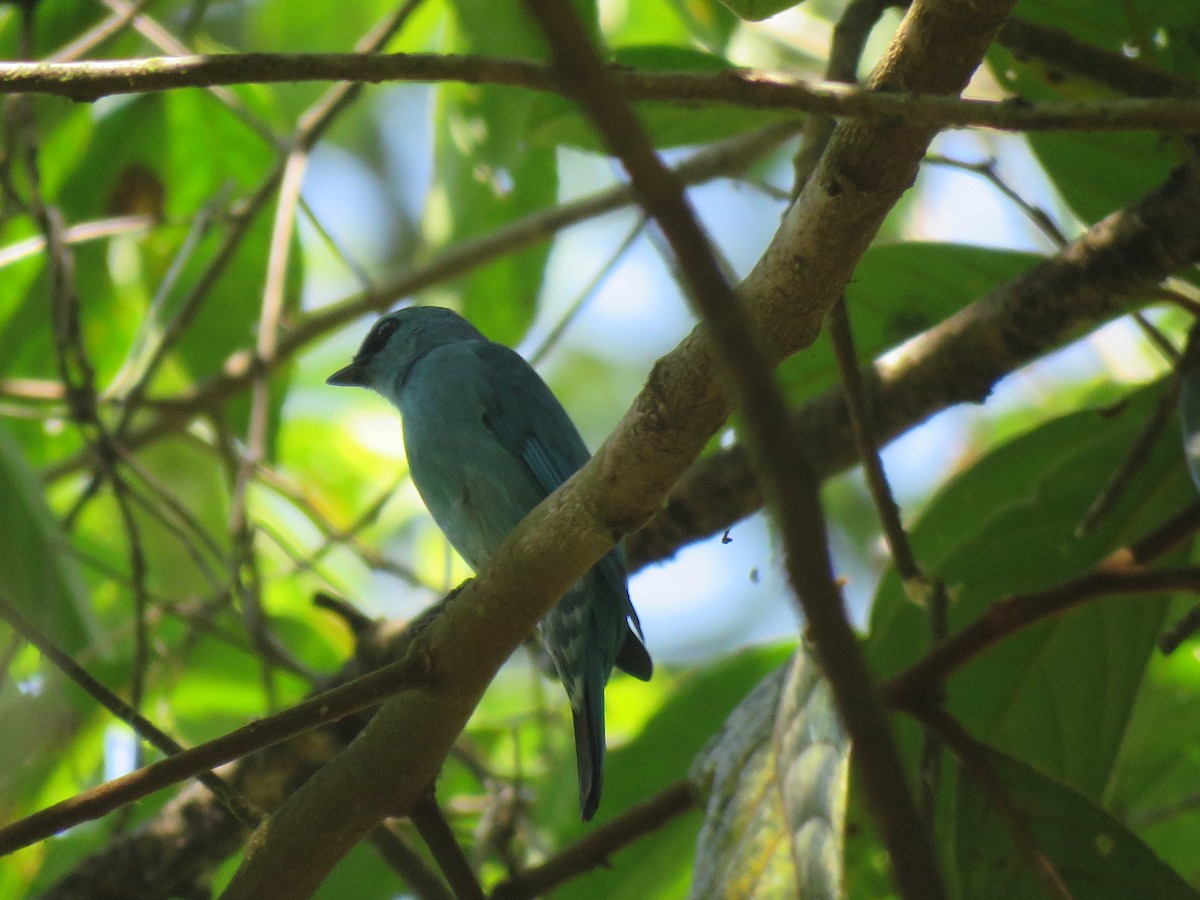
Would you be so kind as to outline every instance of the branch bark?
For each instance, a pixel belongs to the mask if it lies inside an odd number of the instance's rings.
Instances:
[[[691,105],[712,104],[870,120],[878,123],[943,128],[981,127],[1006,131],[1159,129],[1186,132],[1200,130],[1200,102],[1195,85],[1186,93],[1177,87],[1172,96],[1137,97],[1117,100],[1014,103],[936,96],[947,92],[932,86],[899,86],[884,93],[835,82],[804,82],[754,70],[727,70],[719,73],[651,72],[610,65],[609,74],[631,100],[653,100]],[[49,94],[87,102],[106,96],[221,85],[342,81],[358,83],[446,82],[515,87],[542,92],[557,92],[555,77],[547,66],[522,60],[446,54],[317,54],[231,53],[224,54],[63,63],[29,62],[0,63],[0,94]],[[1146,81],[1156,86],[1183,82],[1164,76]],[[1028,38],[1026,31],[1017,31],[1011,39]]]

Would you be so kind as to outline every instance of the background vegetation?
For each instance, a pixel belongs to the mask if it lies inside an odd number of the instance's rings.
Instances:
[[[29,0],[0,6],[0,55],[0,85],[0,619],[0,897],[232,897],[430,897],[1020,897],[1195,897],[1200,886],[1200,673],[1191,542],[1200,518],[1174,411],[1183,384],[1185,435],[1200,429],[1186,338],[1200,303],[1200,6],[1165,0],[926,0],[906,10],[878,0],[574,2],[580,21],[657,148],[681,175],[743,303],[739,319],[665,191],[603,82],[586,83],[588,53],[566,51],[561,4],[366,0],[356,3]],[[396,416],[373,398],[325,387],[377,313],[405,299],[452,306],[538,363],[603,455],[495,566],[411,633],[403,626],[470,574],[447,550],[407,479]],[[579,823],[567,706],[522,650],[490,681],[542,609],[622,533],[658,671],[648,686],[617,677],[608,690],[610,750],[604,800],[594,824]],[[347,683],[342,693],[235,735],[192,768],[133,771]],[[758,330],[761,352],[708,352],[733,346],[742,317]],[[773,364],[788,416],[772,415],[761,363]],[[875,448],[900,440],[885,458],[903,508],[897,513]],[[844,585],[860,634],[851,642],[836,597]],[[807,606],[806,641],[794,629],[795,587]],[[760,515],[765,495],[777,529],[735,524]],[[349,752],[370,708],[399,690]],[[687,296],[713,320],[693,333]],[[387,685],[352,680],[389,662]],[[246,852],[253,825],[279,811]]]

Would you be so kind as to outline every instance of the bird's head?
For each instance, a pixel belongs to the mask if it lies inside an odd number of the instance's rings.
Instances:
[[[426,306],[405,308],[385,315],[378,320],[366,336],[351,363],[329,376],[326,383],[331,385],[366,387],[386,396],[398,394],[414,364],[429,352],[443,345],[465,341],[482,341],[487,340],[473,325],[453,311],[441,307]]]

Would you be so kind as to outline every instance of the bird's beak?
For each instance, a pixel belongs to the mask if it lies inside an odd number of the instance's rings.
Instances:
[[[334,386],[366,386],[366,374],[362,366],[357,360],[330,375],[326,380],[326,384]]]

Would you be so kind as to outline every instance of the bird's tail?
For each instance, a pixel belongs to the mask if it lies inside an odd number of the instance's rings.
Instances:
[[[582,703],[578,706],[572,703],[572,708],[582,817],[585,822],[591,820],[599,804],[602,790],[605,749],[604,684],[603,679],[588,678],[584,681]]]

